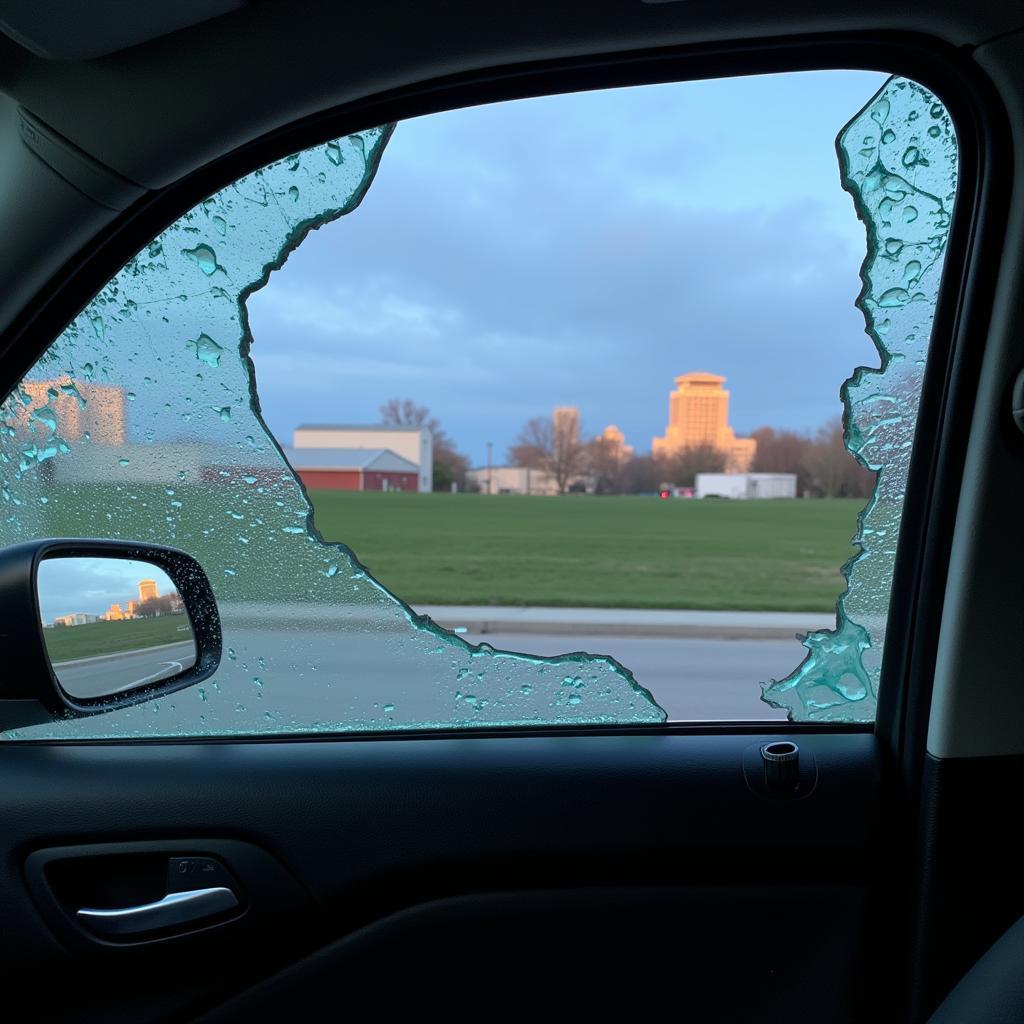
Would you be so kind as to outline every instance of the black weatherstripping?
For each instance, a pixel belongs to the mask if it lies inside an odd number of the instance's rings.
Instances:
[[[74,972],[102,970],[124,987],[99,993],[92,1017],[78,1005],[59,1019],[156,1021],[177,1013],[184,1019],[346,936],[367,930],[380,936],[373,924],[424,904],[480,894],[558,891],[619,890],[617,914],[639,926],[660,927],[654,890],[672,890],[677,981],[687,979],[686,952],[701,940],[686,929],[686,907],[717,920],[734,945],[737,971],[757,952],[756,930],[782,920],[795,922],[800,955],[777,964],[795,989],[815,973],[842,993],[884,983],[884,962],[856,980],[870,889],[885,864],[878,811],[881,780],[878,743],[869,733],[802,733],[799,745],[817,764],[817,784],[807,797],[790,801],[763,798],[748,789],[741,768],[746,747],[780,740],[781,733],[738,736],[642,735],[344,742],[108,745],[0,745],[0,777],[17,783],[0,788],[0,902],[5,912],[0,958],[13,972],[52,974],[58,962],[73,990]],[[195,956],[185,940],[97,952],[103,961],[63,961],[58,938],[39,918],[25,884],[25,861],[35,850],[90,844],[180,841],[194,853],[220,853],[205,837],[242,839],[274,856],[309,893],[313,901],[305,918],[274,940],[232,948],[231,956]],[[639,969],[627,935],[619,935],[607,960],[609,971]],[[570,976],[583,952],[568,943],[561,962]],[[438,918],[432,945],[440,952],[452,937]],[[533,921],[526,901],[513,934],[521,934]],[[655,992],[673,979],[645,976]],[[601,921],[601,900],[588,915]]]

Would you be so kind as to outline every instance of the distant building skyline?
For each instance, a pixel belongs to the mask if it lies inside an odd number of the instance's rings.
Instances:
[[[123,387],[76,380],[67,375],[61,378],[22,381],[20,388],[31,400],[31,404],[19,408],[15,428],[21,436],[45,439],[55,434],[67,441],[80,441],[87,435],[95,443],[113,446],[125,444],[127,433],[126,393]],[[52,421],[44,410],[54,415]]]
[[[556,445],[570,445],[574,446],[580,444],[580,409],[576,406],[567,405],[555,407],[552,414],[552,430]]]
[[[756,453],[757,443],[754,438],[737,438],[729,422],[729,408],[730,392],[723,386],[727,377],[703,371],[684,373],[675,378],[676,389],[669,394],[669,416],[665,435],[652,438],[652,455],[670,456],[691,448],[709,446],[725,454],[726,463],[725,468],[727,473],[744,473],[748,471]]]
[[[614,424],[610,424],[599,434],[597,440],[605,444],[619,462],[625,462],[634,455],[634,446],[625,443],[624,433]]]
[[[52,620],[54,626],[73,626],[93,623],[100,621],[120,621],[131,620],[139,617],[142,605],[147,601],[159,599],[160,595],[157,580],[150,578],[137,581],[138,600],[132,599],[123,604],[119,601],[112,602],[104,613],[97,614],[78,612],[55,616]],[[184,607],[179,592],[172,587],[167,595],[170,600],[171,611],[179,611]]]

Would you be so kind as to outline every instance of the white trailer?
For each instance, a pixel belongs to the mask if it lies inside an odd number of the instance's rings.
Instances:
[[[797,474],[773,473],[746,473],[740,474],[718,473],[697,473],[695,481],[695,493],[697,498],[714,497],[737,499],[760,499],[793,498],[797,496]]]

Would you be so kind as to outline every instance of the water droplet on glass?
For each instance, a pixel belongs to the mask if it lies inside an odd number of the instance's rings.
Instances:
[[[395,709],[395,705],[390,703],[383,705],[383,711],[388,714],[394,713]]]
[[[939,137],[941,133],[941,129],[936,125],[931,125],[928,130],[928,135],[933,138]]]
[[[226,220],[218,215],[212,218],[212,222],[221,235],[226,235],[227,227],[228,226]]]
[[[208,245],[204,244],[200,244],[193,249],[188,249],[182,250],[183,254],[192,259],[207,276],[213,275],[218,268],[215,251]]]
[[[878,300],[878,305],[882,307],[890,308],[903,306],[909,301],[910,297],[907,291],[903,288],[890,288],[881,295]]]
[[[298,202],[300,194],[298,187],[293,185],[288,189],[287,193],[289,198],[293,203]]]
[[[890,144],[896,139],[896,135],[894,131],[890,129],[888,129],[883,132],[881,139],[882,143],[886,144]]]
[[[909,260],[905,267],[903,274],[903,280],[905,284],[910,285],[916,284],[920,277],[922,269],[921,263],[916,260]]]
[[[339,165],[343,162],[343,158],[340,147],[337,141],[329,141],[324,148],[328,159],[335,165]]]
[[[130,461],[128,457],[123,457],[119,459],[119,464],[123,467],[129,465]]]
[[[227,655],[230,660],[236,660],[236,653],[233,648],[229,647],[227,650]]]
[[[916,220],[918,216],[918,209],[910,204],[903,209],[903,218],[906,223],[911,223]]]
[[[197,339],[186,342],[186,348],[195,352],[197,359],[212,367],[218,367],[223,348],[205,333],[201,333]]]

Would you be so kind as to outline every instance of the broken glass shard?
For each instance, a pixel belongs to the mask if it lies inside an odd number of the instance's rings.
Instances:
[[[666,714],[625,668],[608,658],[576,654],[555,658],[529,657],[473,645],[414,612],[375,581],[351,550],[318,537],[306,493],[261,419],[245,303],[310,231],[357,208],[372,180],[393,127],[386,125],[311,149],[246,176],[186,213],[125,266],[50,347],[3,407],[0,467],[5,516],[0,523],[0,544],[56,536],[128,538],[182,548],[197,558],[211,580],[220,608],[226,657],[194,701],[157,702],[81,719],[58,719],[5,737],[37,739],[339,732],[546,724],[661,723]]]
[[[876,490],[859,516],[854,544],[860,550],[842,569],[848,585],[837,603],[836,628],[809,633],[802,641],[808,652],[800,666],[788,677],[763,683],[763,699],[798,721],[870,722],[874,720],[898,535],[927,355],[957,186],[958,156],[955,132],[947,110],[932,93],[910,80],[893,76],[840,133],[837,140],[842,185],[851,195],[867,235],[867,253],[861,272],[864,286],[857,303],[881,359],[877,368],[858,367],[842,387],[846,447],[862,465],[877,472]],[[862,146],[870,125],[885,126],[877,146]],[[925,129],[924,113],[935,130]]]

